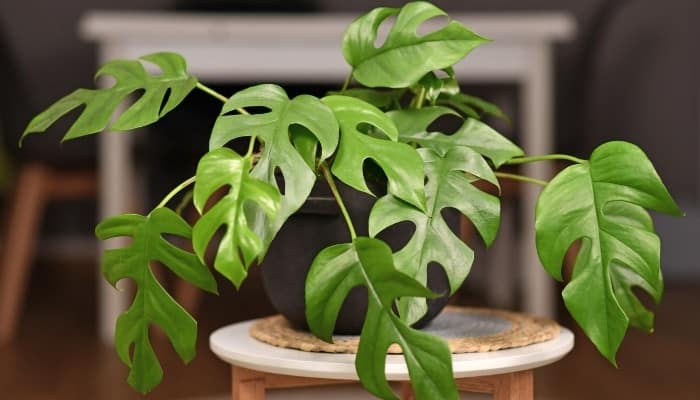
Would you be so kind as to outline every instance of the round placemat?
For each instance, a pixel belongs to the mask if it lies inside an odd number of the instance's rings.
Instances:
[[[422,330],[446,338],[452,353],[484,352],[524,346],[549,340],[555,338],[559,332],[559,325],[549,319],[501,310],[478,308],[456,307],[446,307],[443,312]],[[275,346],[295,349],[310,352],[345,353],[356,353],[359,342],[359,336],[335,335],[332,343],[324,342],[306,331],[294,329],[281,314],[257,320],[250,328],[250,334],[253,338]],[[389,348],[388,353],[397,354],[402,352],[400,347],[395,344]]]

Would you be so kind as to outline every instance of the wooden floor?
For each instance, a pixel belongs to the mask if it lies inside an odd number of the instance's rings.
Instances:
[[[58,266],[38,265],[34,272],[29,293],[29,303],[21,322],[20,335],[15,342],[0,349],[0,400],[76,399],[123,400],[144,398],[131,390],[125,382],[127,370],[120,362],[111,348],[101,345],[95,337],[95,275],[89,265],[79,264]],[[609,365],[577,331],[575,350],[558,364],[537,370],[535,377],[537,399],[655,399],[699,399],[700,388],[700,286],[673,286],[668,287],[665,300],[658,311],[656,332],[652,336],[636,331],[630,333],[619,354],[619,370]],[[222,283],[220,298],[206,297],[203,304],[205,311],[200,319],[200,339],[197,359],[184,367],[167,344],[161,343],[156,346],[164,365],[165,377],[162,385],[145,398],[155,400],[188,399],[226,393],[229,388],[228,367],[209,352],[207,342],[208,333],[219,326],[273,312],[263,296],[256,295],[261,289],[260,281],[254,275],[239,295]],[[561,323],[571,327],[570,321],[562,316]]]

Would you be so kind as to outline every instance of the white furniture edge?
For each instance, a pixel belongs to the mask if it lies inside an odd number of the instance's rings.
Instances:
[[[315,353],[277,347],[259,341],[249,336],[249,330],[254,321],[247,321],[220,328],[210,335],[210,349],[220,358],[230,364],[264,372],[303,377],[331,379],[359,380],[355,368],[355,354]],[[453,369],[455,378],[461,378],[493,375],[526,370],[535,368],[556,362],[570,352],[574,344],[574,336],[568,328],[561,327],[560,334],[552,340],[522,347],[489,352],[453,354]],[[409,379],[408,371],[402,355],[387,355],[385,372],[389,381],[400,381]]]
[[[328,14],[279,16],[259,15],[224,15],[151,12],[122,12],[100,11],[86,13],[80,24],[80,33],[84,39],[99,42],[99,64],[115,58],[133,58],[155,51],[168,50],[180,52],[188,59],[191,72],[206,81],[251,82],[261,81],[318,83],[341,82],[349,71],[340,53],[340,40],[346,25],[354,16]],[[496,40],[474,50],[466,60],[456,66],[455,71],[461,81],[512,82],[521,86],[519,103],[523,110],[520,143],[528,154],[545,154],[553,151],[552,111],[552,42],[570,39],[575,33],[575,21],[565,13],[494,13],[490,14],[454,14],[453,18],[464,22],[478,33]],[[534,246],[534,208],[539,191],[537,187],[525,185],[521,207],[521,231],[518,256],[514,261],[522,264],[521,283],[525,295],[524,311],[550,317],[555,313],[554,285],[541,267]],[[104,217],[127,211],[134,211],[130,205],[134,173],[130,157],[131,136],[120,134],[100,135],[99,164],[101,182],[100,213]],[[105,342],[112,342],[115,319],[126,306],[126,296],[121,296],[104,282],[100,287],[100,335]],[[524,174],[546,180],[551,174],[545,162],[522,166]],[[108,248],[119,245],[117,240],[102,246]]]

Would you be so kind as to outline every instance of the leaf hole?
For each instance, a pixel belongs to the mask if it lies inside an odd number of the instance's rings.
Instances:
[[[451,135],[458,131],[464,121],[460,116],[452,114],[445,114],[440,116],[434,120],[428,125],[427,130],[429,132],[439,132],[443,133],[447,135]]]
[[[387,228],[377,235],[377,237],[386,242],[391,248],[393,252],[397,252],[406,246],[414,234],[416,229],[414,223],[407,221],[402,221]],[[400,269],[400,265],[396,267]]]
[[[450,19],[447,15],[438,15],[430,18],[426,20],[418,26],[415,33],[419,37],[421,37],[441,29],[445,27],[449,23]]]
[[[653,298],[642,288],[638,286],[632,286],[631,289],[632,292],[637,298],[644,307],[650,310],[656,309],[656,304]]]
[[[335,327],[334,332],[338,334],[357,334],[357,328],[363,325],[367,310],[368,304],[368,289],[364,286],[357,286],[350,290],[340,309],[339,316]]]
[[[575,264],[578,256],[582,248],[583,242],[581,239],[574,241],[565,254],[564,259],[562,270],[562,276],[565,282],[570,282],[572,277]]]
[[[285,179],[284,174],[280,168],[281,167],[275,167],[274,172],[274,176],[275,182],[280,193],[283,197],[285,194]]]
[[[261,106],[247,106],[243,108],[248,114],[255,115],[259,115],[269,113],[272,111],[269,107]],[[224,116],[233,116],[241,114],[238,109],[233,109],[221,115]]]
[[[450,76],[445,70],[439,69],[441,70],[437,70],[433,71],[433,72],[438,79],[445,79],[450,78]]]
[[[363,175],[366,183],[370,190],[375,196],[380,197],[386,195],[388,186],[388,179],[382,168],[372,159],[368,158],[363,161]]]
[[[165,108],[167,104],[172,92],[171,88],[167,88],[163,96],[160,107],[159,108],[159,115],[162,115]]]
[[[376,37],[374,43],[374,48],[379,48],[383,46],[396,20],[396,16],[392,15],[384,19],[379,26],[376,33]]]
[[[390,137],[384,131],[372,124],[364,122],[357,124],[356,130],[368,136],[384,140],[388,139]]]
[[[440,216],[445,222],[453,233],[468,245],[473,248],[477,246],[479,243],[483,244],[483,241],[474,225],[467,217],[463,216],[459,210],[451,207],[445,207],[440,210]]]

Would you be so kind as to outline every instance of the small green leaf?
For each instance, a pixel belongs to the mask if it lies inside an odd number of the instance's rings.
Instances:
[[[416,143],[424,147],[433,149],[443,154],[455,146],[466,146],[489,158],[497,168],[510,159],[524,154],[520,148],[492,128],[477,119],[467,118],[462,125],[455,133],[448,135],[438,132],[428,132],[428,127],[439,118],[446,115],[458,115],[448,107],[434,106],[417,109],[412,109],[393,111],[386,113],[395,123],[399,132],[399,141]]]
[[[445,93],[442,97],[441,101],[445,101],[447,104],[452,106],[461,112],[464,107],[467,107],[472,110],[476,109],[485,115],[492,116],[503,120],[510,123],[510,118],[497,105],[477,97],[463,93]]]
[[[311,331],[320,338],[330,341],[338,313],[346,296],[353,287],[362,285],[368,288],[368,311],[362,329],[356,362],[356,370],[364,387],[373,394],[385,399],[398,399],[386,380],[384,369],[388,347],[395,342],[402,348],[417,399],[457,399],[457,392],[452,373],[451,353],[444,340],[410,328],[393,313],[392,304],[396,298],[409,296],[432,297],[436,295],[416,281],[395,269],[390,248],[383,242],[377,239],[358,237],[351,243],[331,246],[321,251],[314,260],[307,276],[305,293],[307,318]]]
[[[457,290],[469,273],[475,254],[458,236],[454,234],[442,216],[441,211],[446,208],[455,208],[471,220],[488,245],[492,244],[498,230],[500,215],[500,206],[498,198],[480,190],[471,183],[478,179],[483,179],[497,186],[498,182],[490,167],[481,155],[466,147],[455,147],[442,156],[429,149],[419,149],[424,162],[428,181],[425,188],[427,200],[427,211],[423,212],[390,195],[385,196],[377,201],[371,211],[369,218],[369,235],[374,236],[388,227],[403,221],[411,221],[415,226],[415,232],[407,244],[395,254],[396,265],[399,270],[423,284],[427,284],[427,271],[429,263],[437,262],[444,268],[450,284],[451,294]],[[420,319],[428,309],[424,299],[407,297],[399,300],[399,311],[403,320],[410,324]]]
[[[129,95],[139,90],[144,90],[143,94],[121,114],[109,128],[113,130],[130,130],[145,126],[155,122],[177,106],[197,84],[197,79],[188,73],[184,58],[176,53],[161,52],[144,56],[139,59],[156,64],[161,69],[161,74],[149,74],[139,60],[116,60],[106,63],[96,74],[96,78],[106,75],[112,76],[116,81],[112,87],[103,89],[79,89],[64,97],[36,116],[29,123],[20,140],[32,133],[44,132],[59,119],[74,109],[82,106],[86,107],[64,136],[63,140],[68,140],[104,131],[108,127],[110,119],[117,108]],[[162,104],[168,92],[167,101]]]
[[[246,205],[253,204],[273,220],[280,208],[280,195],[276,187],[250,176],[251,160],[247,157],[242,157],[229,148],[218,148],[207,153],[200,161],[197,169],[193,200],[196,208],[202,215],[193,228],[193,248],[202,262],[208,245],[219,228],[225,227],[225,231],[218,246],[214,262],[214,268],[227,278],[238,288],[247,275],[248,268],[254,261],[262,259],[266,248],[261,239],[250,227],[250,222],[243,211]],[[214,193],[224,188],[229,190],[206,211],[205,206]]]
[[[362,167],[366,159],[372,159],[381,167],[388,179],[388,192],[401,199],[421,209],[425,208],[425,197],[423,189],[424,173],[421,159],[416,150],[410,146],[396,142],[398,133],[392,121],[379,109],[361,100],[346,96],[326,96],[322,101],[332,108],[339,123],[341,131],[340,143],[332,168],[333,174],[346,184],[365,193],[372,194],[365,181]],[[361,132],[358,128],[362,124],[367,124],[383,132],[389,140],[371,136]]]
[[[562,280],[561,268],[564,256],[574,242],[581,239],[582,245],[577,256],[571,280],[563,291],[564,301],[569,311],[598,349],[610,362],[615,363],[615,355],[630,323],[635,326],[651,331],[653,324],[653,314],[644,308],[631,289],[636,286],[649,293],[656,302],[660,301],[663,291],[660,267],[660,245],[646,208],[674,215],[681,213],[646,156],[638,147],[629,143],[617,141],[603,144],[593,151],[589,162],[570,166],[558,174],[542,191],[536,207],[536,244],[540,258],[546,270],[557,279]]]
[[[417,34],[418,27],[429,19],[447,14],[428,2],[409,2],[400,9],[392,8],[377,8],[356,20],[348,27],[343,40],[343,53],[346,60],[353,68],[353,75],[357,81],[368,87],[389,87],[394,88],[407,87],[417,82],[428,72],[449,67],[458,62],[472,50],[488,40],[472,32],[457,21],[451,20],[443,27],[433,32],[421,36]],[[378,27],[385,20],[392,15],[398,15],[384,43],[377,49],[374,44],[377,38]]]
[[[309,138],[301,139],[304,143],[301,148],[295,147],[290,137],[295,129],[300,127],[312,135],[321,146],[320,161],[326,160],[335,150],[338,143],[338,124],[331,110],[317,98],[309,95],[300,95],[290,100],[284,90],[276,85],[264,84],[251,87],[238,92],[227,101],[215,123],[210,140],[210,149],[222,147],[231,140],[242,137],[256,136],[263,144],[263,149],[258,162],[252,172],[253,176],[277,187],[276,170],[280,171],[284,180],[284,189],[280,209],[272,220],[259,210],[254,211],[250,222],[263,243],[267,247],[288,217],[299,209],[311,192],[317,176],[309,166],[311,162],[310,147]],[[270,110],[264,113],[251,115],[242,114],[228,115],[236,109],[243,109],[253,107],[264,107]]]
[[[135,281],[137,289],[132,305],[118,318],[115,333],[115,346],[120,359],[131,368],[128,380],[129,384],[140,392],[147,393],[162,380],[162,370],[149,340],[149,326],[154,323],[162,328],[183,362],[188,362],[194,357],[197,331],[196,321],[167,293],[154,276],[150,266],[153,261],[161,262],[181,278],[206,291],[216,293],[216,282],[209,271],[195,255],[175,246],[164,239],[162,234],[173,234],[191,240],[192,231],[189,225],[171,209],[157,208],[147,216],[128,214],[108,218],[97,226],[96,234],[100,240],[123,236],[132,237],[132,243],[123,248],[106,250],[103,259],[103,273],[107,281],[114,285],[121,279],[129,278]]]
[[[436,73],[432,71],[427,73],[418,83],[417,85],[421,87],[425,90],[425,99],[432,105],[434,106],[440,96],[446,94],[454,94],[459,93],[459,85],[456,79],[452,68],[445,68],[444,70],[448,76],[444,78],[438,77]]]

